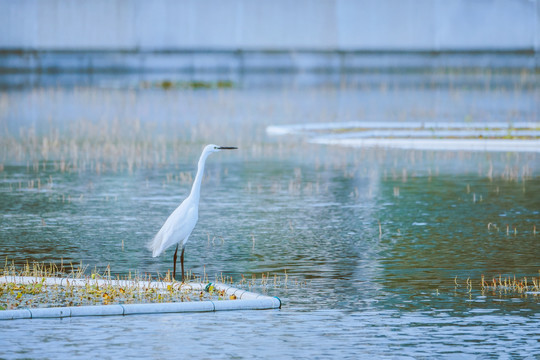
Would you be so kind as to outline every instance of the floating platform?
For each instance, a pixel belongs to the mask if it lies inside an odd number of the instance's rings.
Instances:
[[[307,136],[311,143],[352,147],[373,147],[420,150],[473,151],[504,152],[508,151],[523,152],[540,152],[540,122],[519,122],[515,123],[493,122],[391,122],[373,122],[344,122],[299,124],[272,126],[266,128],[267,134],[275,136],[292,135]]]
[[[39,277],[4,276],[0,278],[0,283],[15,283],[20,285],[31,284],[42,284],[54,286],[98,286],[139,287],[143,289],[153,288],[157,291],[168,291],[172,290],[208,291],[211,287],[223,293],[228,298],[234,298],[234,300],[211,300],[184,302],[169,302],[130,304],[121,304],[80,306],[33,308],[0,311],[0,320],[28,319],[39,318],[57,318],[91,316],[102,316],[148,314],[225,311],[240,310],[256,310],[277,309],[281,308],[281,300],[277,297],[272,297],[236,288],[220,283],[188,283],[98,279],[43,278]]]

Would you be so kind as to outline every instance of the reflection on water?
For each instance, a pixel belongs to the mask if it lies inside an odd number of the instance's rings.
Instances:
[[[537,90],[524,86],[504,94],[489,86],[481,90],[439,88],[434,95],[425,89],[331,88],[302,91],[288,88],[178,91],[85,88],[80,90],[50,89],[9,91],[2,94],[2,170],[0,174],[0,244],[4,255],[21,265],[28,260],[82,263],[124,274],[130,271],[164,273],[171,267],[173,250],[154,260],[144,246],[190,189],[192,173],[203,144],[208,141],[241,147],[237,153],[221,153],[209,159],[201,196],[200,219],[186,249],[186,267],[198,274],[227,274],[237,279],[267,273],[290,277],[288,286],[269,287],[266,291],[283,299],[286,306],[278,311],[184,314],[114,318],[14,321],[2,324],[1,357],[44,357],[94,354],[109,357],[188,356],[214,358],[287,356],[352,358],[369,353],[378,357],[488,354],[518,356],[540,354],[537,331],[540,320],[539,298],[531,295],[482,292],[478,284],[482,275],[489,279],[499,274],[538,277],[540,252],[538,245],[540,221],[538,162],[537,154],[399,151],[378,149],[351,149],[309,145],[300,138],[265,138],[264,129],[268,124],[360,119],[369,114],[384,120],[405,115],[404,121],[424,116],[462,121],[474,113],[475,121],[535,117]],[[471,293],[465,286],[467,277],[476,283]],[[32,326],[32,337],[27,336],[28,326]],[[391,103],[391,109],[378,108]]]

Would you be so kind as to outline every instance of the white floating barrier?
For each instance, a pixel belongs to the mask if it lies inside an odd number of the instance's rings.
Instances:
[[[30,310],[26,309],[23,309],[19,310],[8,310],[0,311],[0,320],[5,320],[24,319],[28,319],[32,317]]]
[[[56,318],[71,317],[71,309],[68,307],[52,307],[50,308],[43,308],[29,309],[32,318]]]
[[[195,302],[166,303],[131,304],[122,305],[124,309],[124,315],[141,314],[173,313],[190,312],[207,312],[214,311],[213,301],[199,301]]]
[[[244,310],[260,310],[280,308],[281,306],[281,302],[278,298],[274,297],[265,297],[260,299],[240,300],[236,300],[214,301],[214,311]]]
[[[502,152],[540,152],[540,122],[534,122],[400,122],[372,122],[363,122],[312,123],[268,126],[266,130],[267,134],[276,136],[287,135],[307,135],[311,143],[352,147],[375,147],[420,150],[473,151]]]
[[[29,284],[42,283],[47,285],[74,286],[110,286],[150,288],[165,290],[170,286],[177,290],[183,289],[199,291],[203,290],[209,291],[211,286],[219,291],[223,291],[227,298],[235,298],[235,300],[215,300],[187,302],[163,303],[128,304],[81,306],[38,308],[0,311],[0,320],[6,320],[40,318],[56,318],[94,316],[102,316],[173,313],[225,311],[240,310],[254,310],[277,309],[281,308],[281,300],[276,297],[272,297],[243,290],[219,283],[211,283],[206,285],[201,283],[158,282],[142,281],[97,279],[88,279],[46,278],[32,277],[4,276],[0,278],[0,282],[11,282],[19,284]]]
[[[270,135],[303,134],[302,133],[317,131],[330,131],[338,129],[385,129],[389,130],[402,129],[417,130],[422,129],[433,130],[456,129],[466,130],[479,129],[505,129],[509,130],[516,129],[527,129],[534,130],[538,129],[539,122],[442,122],[419,121],[399,122],[357,121],[351,121],[349,122],[313,123],[281,125],[271,125],[266,128],[266,132]]]
[[[269,298],[268,296],[247,291],[235,288],[224,284],[218,283],[210,283],[205,287],[205,291],[209,291],[208,290],[210,286],[214,286],[217,290],[224,291],[226,295],[230,297],[234,295],[237,299],[247,300],[252,299],[258,299]]]
[[[69,308],[71,312],[71,317],[97,316],[103,316],[124,315],[124,307],[121,305],[96,305],[92,306],[73,306]]]
[[[521,152],[540,152],[540,140],[516,140],[510,139],[506,140],[494,139],[424,139],[410,138],[406,139],[366,138],[346,138],[348,139],[325,137],[319,137],[311,140],[312,143],[330,145],[337,145],[351,147],[377,147],[401,149],[416,150],[478,151],[499,152],[510,152],[514,151]]]

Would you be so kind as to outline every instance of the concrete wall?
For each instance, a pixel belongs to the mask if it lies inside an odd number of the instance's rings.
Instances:
[[[359,51],[371,50],[426,51],[468,50],[540,51],[540,0],[351,0],[126,0],[0,0],[0,50],[105,50],[146,51],[219,49],[226,50],[272,50]]]

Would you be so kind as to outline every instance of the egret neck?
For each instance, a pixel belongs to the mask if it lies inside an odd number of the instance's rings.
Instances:
[[[193,199],[194,202],[199,203],[200,195],[200,191],[206,160],[207,158],[211,152],[204,151],[201,155],[198,164],[198,168],[194,182],[189,197]]]

